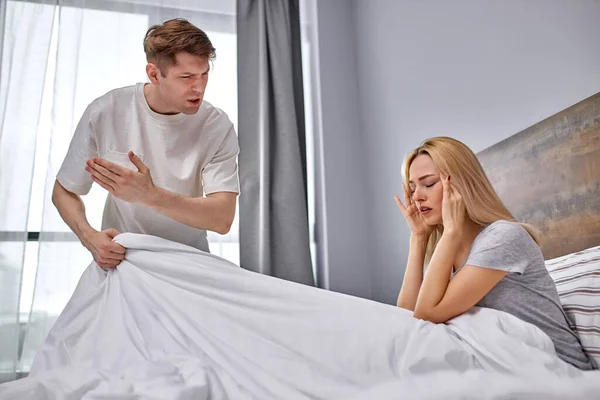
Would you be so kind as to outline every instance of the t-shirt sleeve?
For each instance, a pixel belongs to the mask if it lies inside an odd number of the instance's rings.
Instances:
[[[498,270],[506,271],[510,273],[523,274],[535,253],[536,244],[527,231],[520,224],[504,221],[497,221],[484,229],[476,239],[473,244],[465,265],[468,265]]]
[[[84,195],[88,193],[93,183],[91,176],[85,169],[87,160],[98,156],[97,142],[92,128],[90,104],[83,114],[77,126],[64,160],[57,174],[56,180],[67,190],[78,195]]]
[[[205,195],[218,192],[230,192],[239,193],[239,183],[237,157],[239,152],[238,140],[233,125],[230,126],[225,137],[211,161],[203,168],[202,175],[203,187]]]

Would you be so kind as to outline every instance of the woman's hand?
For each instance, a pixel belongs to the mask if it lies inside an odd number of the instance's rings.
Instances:
[[[427,240],[435,227],[426,224],[416,204],[413,200],[410,192],[407,186],[403,182],[404,200],[406,206],[404,205],[398,196],[394,196],[396,202],[398,207],[401,211],[411,230],[411,234],[417,238]]]
[[[443,193],[442,208],[442,223],[444,227],[444,232],[453,233],[459,233],[463,228],[466,210],[462,196],[452,184],[449,176],[444,177],[442,176]]]

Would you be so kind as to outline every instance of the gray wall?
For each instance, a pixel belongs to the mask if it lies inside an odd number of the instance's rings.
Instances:
[[[329,250],[329,269],[347,269],[352,274],[343,277],[343,287],[357,288],[369,279],[372,299],[394,303],[402,281],[409,232],[393,200],[393,194],[401,194],[400,168],[404,155],[428,136],[449,135],[463,141],[477,152],[591,95],[600,91],[600,0],[557,1],[538,0],[502,1],[462,0],[445,1],[369,0],[340,1],[319,0],[318,6],[321,78],[322,82],[324,151],[328,160],[326,166],[329,240],[337,241]],[[357,219],[345,219],[350,209],[356,210]],[[338,276],[330,275],[331,287],[335,288]],[[346,207],[331,216],[332,207]]]

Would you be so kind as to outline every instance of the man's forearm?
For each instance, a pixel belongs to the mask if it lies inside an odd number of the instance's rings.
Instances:
[[[82,243],[85,241],[85,237],[90,233],[95,231],[91,226],[87,220],[85,212],[85,206],[79,195],[72,193],[67,190],[57,181],[56,181],[53,189],[52,200],[58,211],[61,217],[65,222],[77,236]]]
[[[225,234],[229,231],[235,215],[235,203],[236,195],[232,193],[218,193],[213,196],[201,198],[192,198],[181,195],[156,187],[145,201],[145,205],[155,210],[168,217],[184,224],[190,226],[200,229],[213,231],[221,234]]]

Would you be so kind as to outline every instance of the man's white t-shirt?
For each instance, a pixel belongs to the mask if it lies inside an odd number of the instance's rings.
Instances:
[[[151,110],[144,96],[144,82],[132,86],[116,89],[93,101],[86,109],[76,129],[64,161],[57,175],[58,182],[68,191],[81,195],[87,194],[93,183],[91,176],[85,169],[87,160],[98,157],[134,170],[138,169],[129,161],[128,152],[133,151],[150,170],[154,184],[169,191],[190,197],[199,197],[217,192],[239,192],[237,157],[239,150],[237,138],[233,125],[225,113],[204,100],[196,114],[161,115]],[[102,221],[102,229],[114,228],[120,232],[142,233],[161,237],[208,251],[206,231],[194,228],[176,221],[147,207],[122,201],[108,194]]]

